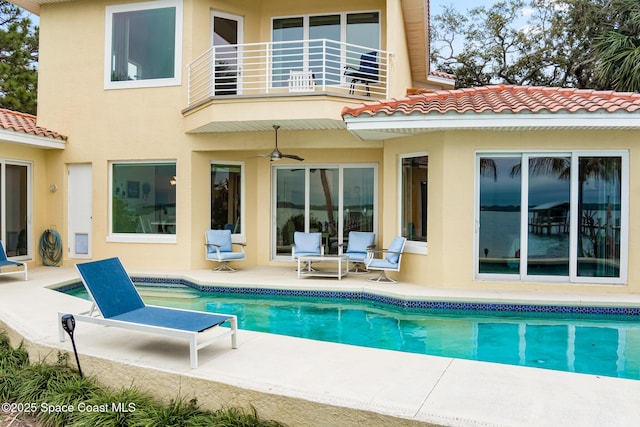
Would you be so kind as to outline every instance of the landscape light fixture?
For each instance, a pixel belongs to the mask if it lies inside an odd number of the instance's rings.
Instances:
[[[83,375],[81,369],[78,355],[75,343],[74,336],[75,324],[76,324],[74,316],[70,314],[66,314],[61,317],[61,321],[63,329],[67,332],[70,337],[72,344],[77,364],[80,377],[83,378]]]

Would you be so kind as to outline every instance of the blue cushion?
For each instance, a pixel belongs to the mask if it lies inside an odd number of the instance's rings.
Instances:
[[[388,249],[389,252],[386,255],[386,260],[393,264],[397,264],[400,256],[400,254],[403,250],[404,245],[406,241],[406,238],[399,236],[395,237]]]
[[[231,230],[208,230],[206,233],[206,240],[209,245],[207,248],[208,253],[216,253],[216,248],[210,244],[220,245],[219,252],[232,252]]]
[[[314,233],[294,232],[294,240],[296,256],[301,256],[303,253],[308,254],[320,254],[321,249],[321,233],[318,232]]]
[[[346,253],[362,253],[366,254],[367,250],[367,247],[373,245],[375,237],[375,234],[372,232],[359,232],[351,231],[349,235],[348,245]]]

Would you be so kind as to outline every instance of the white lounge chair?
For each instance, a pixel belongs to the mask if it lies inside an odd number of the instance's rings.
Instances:
[[[75,265],[94,305],[89,312],[74,315],[76,320],[97,324],[185,339],[189,340],[190,352],[190,364],[192,369],[196,369],[198,365],[197,351],[202,348],[223,337],[230,336],[232,348],[237,348],[237,317],[233,315],[203,312],[146,305],[143,301],[133,283],[118,258],[111,258],[102,260]],[[205,341],[199,343],[198,338],[200,333],[223,324],[228,323],[230,327],[228,331],[214,336]],[[58,312],[59,340],[65,341],[65,333],[61,319],[66,313]],[[94,315],[96,306],[99,312]]]
[[[28,273],[27,264],[22,262],[8,260],[4,246],[1,240],[0,243],[0,276],[5,275],[20,274],[24,274],[24,281],[28,280]]]

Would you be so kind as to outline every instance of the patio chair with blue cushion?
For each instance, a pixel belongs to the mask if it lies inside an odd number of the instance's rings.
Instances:
[[[376,233],[370,232],[350,231],[348,237],[347,251],[343,253],[348,255],[350,263],[353,263],[354,267],[351,272],[356,273],[367,273],[369,272],[364,264],[367,257],[368,250],[375,248],[374,242]],[[343,244],[339,244],[339,248],[342,254]]]
[[[386,271],[392,271],[399,272],[404,248],[406,241],[406,237],[396,236],[387,249],[373,249],[369,250],[365,262],[367,269],[372,270],[379,270],[380,272],[379,276],[367,280],[377,282],[382,282],[397,283],[397,281],[390,278],[386,275]],[[382,258],[376,258],[375,254],[380,254]]]
[[[205,233],[206,244],[205,242],[206,250],[205,254],[207,260],[219,263],[219,266],[213,269],[213,271],[222,271],[233,272],[238,271],[227,263],[233,261],[246,260],[244,249],[246,244],[242,242],[233,242],[230,229],[223,230],[207,230]],[[233,245],[240,245],[240,251],[233,251]]]
[[[237,348],[237,317],[233,315],[195,311],[147,305],[143,301],[129,276],[117,257],[75,265],[93,304],[90,311],[73,316],[77,320],[102,325],[162,335],[169,337],[188,339],[190,348],[190,363],[192,370],[198,367],[198,350],[223,337],[230,336],[232,348]],[[66,313],[58,312],[59,340],[64,342],[65,334],[61,319]],[[206,340],[198,343],[198,339],[206,330],[208,336]],[[214,330],[217,326],[228,324],[229,328]]]
[[[22,262],[8,260],[6,252],[3,244],[0,240],[0,276],[3,275],[21,274],[24,275],[24,280],[28,280],[28,273],[27,264]]]
[[[294,234],[294,243],[292,246],[292,258],[295,262],[300,257],[305,256],[320,255],[318,256],[324,255],[324,247],[322,244],[322,233],[318,232],[309,232],[311,233],[295,231]],[[309,269],[310,265],[306,268]]]

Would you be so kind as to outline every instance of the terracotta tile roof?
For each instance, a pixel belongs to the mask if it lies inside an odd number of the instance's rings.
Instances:
[[[434,76],[444,78],[453,80],[457,80],[457,76],[452,74],[447,73],[438,71],[430,71],[429,74]]]
[[[53,131],[38,126],[36,122],[36,116],[28,114],[0,108],[0,129],[10,130],[40,136],[66,141],[67,137]]]
[[[362,104],[358,106],[342,108],[342,116],[354,117],[363,116],[419,115],[472,114],[490,113],[501,114],[562,113],[624,112],[629,113],[640,112],[640,94],[605,91],[585,90],[564,88],[494,85],[481,87],[451,90],[441,90],[408,96],[404,98]]]

